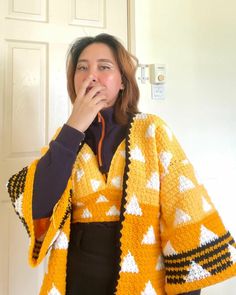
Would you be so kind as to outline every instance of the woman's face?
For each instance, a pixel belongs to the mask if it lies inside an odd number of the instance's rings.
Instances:
[[[113,106],[118,96],[119,91],[124,88],[122,82],[121,74],[117,63],[115,59],[112,51],[108,45],[101,43],[93,43],[85,48],[81,53],[78,59],[77,65],[74,78],[74,83],[76,95],[81,87],[84,81],[88,76],[92,76],[92,80],[86,91],[86,94],[93,86],[103,86],[104,88],[100,93],[104,96],[107,102],[108,106]]]

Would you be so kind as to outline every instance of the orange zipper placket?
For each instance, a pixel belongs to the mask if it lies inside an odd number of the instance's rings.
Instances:
[[[102,123],[102,132],[101,137],[98,144],[98,159],[99,165],[101,168],[102,164],[102,145],[105,135],[105,121],[101,114],[100,113],[99,111],[98,116],[98,122]]]

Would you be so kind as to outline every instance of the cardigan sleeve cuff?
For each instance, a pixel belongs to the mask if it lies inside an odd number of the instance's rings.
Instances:
[[[77,153],[77,152],[82,141],[84,140],[85,134],[70,126],[66,124],[64,124],[60,132],[55,140],[57,142],[61,144],[72,152]]]

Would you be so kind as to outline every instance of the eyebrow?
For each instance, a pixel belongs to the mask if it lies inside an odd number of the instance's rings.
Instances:
[[[99,59],[96,61],[101,62],[108,62],[113,64],[113,62],[109,59]],[[77,61],[79,62],[77,63],[84,62],[89,62],[89,61],[85,59],[81,59]]]

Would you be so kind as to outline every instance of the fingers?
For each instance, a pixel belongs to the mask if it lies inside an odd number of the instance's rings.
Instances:
[[[105,97],[103,96],[98,96],[94,98],[90,103],[91,104],[96,108],[100,106],[101,104],[105,106],[106,107],[108,103]]]
[[[99,95],[103,95],[99,92],[101,91],[105,88],[102,86],[94,86],[94,87],[90,89],[86,95],[87,100],[88,99],[92,99],[98,95],[101,94]]]
[[[85,79],[80,88],[80,89],[77,94],[77,97],[84,96],[86,92],[86,90],[91,82],[92,82],[93,78],[92,74],[90,77],[89,75],[89,77]]]
[[[97,109],[97,113],[103,109],[109,106],[108,105],[108,104],[106,100],[102,100],[98,101],[96,105]]]
[[[88,101],[92,99],[96,96],[100,94],[99,92],[100,92],[105,89],[105,87],[100,85],[94,86],[90,86],[90,84],[92,81],[93,77],[91,76],[89,76],[83,83],[80,88],[80,89],[77,94],[76,100],[77,102],[84,98],[87,102]]]

